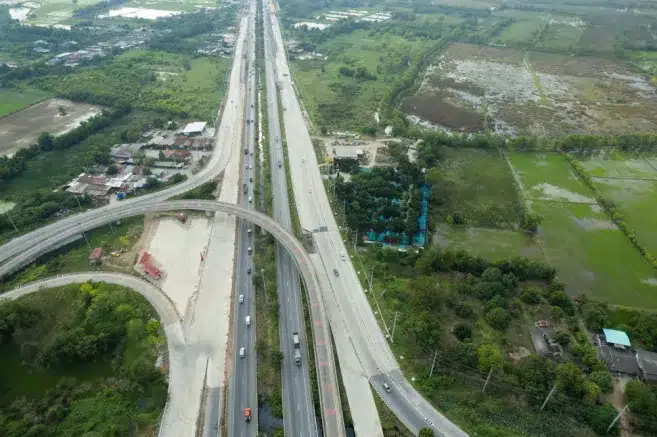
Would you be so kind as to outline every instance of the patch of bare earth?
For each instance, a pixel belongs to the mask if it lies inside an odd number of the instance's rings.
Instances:
[[[578,57],[458,43],[450,46],[435,64],[428,68],[418,92],[404,101],[402,107],[412,120],[429,123],[446,129],[466,131],[480,131],[485,127],[483,121],[486,113],[489,127],[500,133],[544,135],[553,134],[584,133],[609,134],[628,132],[653,131],[657,129],[657,94],[646,78],[632,73],[625,65],[609,60],[591,57]]]
[[[0,119],[0,156],[14,153],[18,150],[29,146],[35,142],[41,132],[48,132],[54,135],[60,135],[78,127],[81,123],[102,112],[102,107],[83,103],[78,103],[62,99],[50,99]]]

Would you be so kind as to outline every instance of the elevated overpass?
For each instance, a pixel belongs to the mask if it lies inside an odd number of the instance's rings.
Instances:
[[[301,243],[272,218],[252,210],[233,204],[223,202],[196,200],[180,200],[155,203],[131,203],[119,208],[92,211],[71,217],[84,217],[83,221],[69,219],[49,225],[48,230],[35,235],[29,234],[22,238],[21,249],[13,258],[7,259],[5,247],[12,243],[0,247],[0,252],[5,260],[0,267],[0,278],[18,270],[32,262],[42,255],[61,245],[61,241],[66,241],[79,234],[118,220],[147,213],[191,210],[227,213],[246,220],[269,232],[287,250],[297,267],[305,284],[311,311],[313,342],[321,408],[321,415],[324,426],[324,436],[329,437],[345,437],[345,432],[342,412],[339,396],[339,389],[329,324],[324,303],[321,296],[321,287],[314,270],[313,262]],[[102,280],[102,273],[98,273],[95,280]]]

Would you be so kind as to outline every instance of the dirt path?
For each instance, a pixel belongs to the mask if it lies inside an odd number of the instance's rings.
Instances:
[[[620,377],[614,380],[613,387],[613,392],[608,397],[609,400],[616,409],[619,413],[625,406],[624,393],[626,384],[631,380],[631,378],[625,377]],[[624,413],[619,420],[620,423],[621,437],[633,437],[634,435],[630,432],[631,428],[629,424],[628,414]]]

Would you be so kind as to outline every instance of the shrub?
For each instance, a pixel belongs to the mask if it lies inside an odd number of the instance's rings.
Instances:
[[[541,295],[540,294],[537,290],[533,288],[529,288],[522,292],[520,296],[520,299],[525,302],[529,304],[536,304],[540,303],[541,299]]]
[[[456,338],[463,342],[464,341],[471,339],[472,335],[472,329],[470,325],[465,323],[459,323],[454,326],[453,331],[452,331]]]
[[[475,311],[473,305],[469,302],[466,301],[459,304],[455,310],[456,315],[463,318],[471,318],[475,315]]]
[[[498,308],[491,309],[486,315],[486,320],[492,327],[496,329],[503,330],[507,328],[511,320],[511,318],[507,310],[503,308]]]
[[[563,331],[557,331],[554,335],[554,340],[561,345],[565,347],[569,345],[571,340],[570,336],[567,332]]]

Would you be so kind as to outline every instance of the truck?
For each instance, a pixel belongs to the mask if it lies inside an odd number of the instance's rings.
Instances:
[[[294,332],[293,335],[293,344],[295,348],[299,348],[300,346],[300,341],[298,332]]]
[[[243,192],[245,195],[248,191],[248,187],[246,183],[244,183],[243,186]]]

